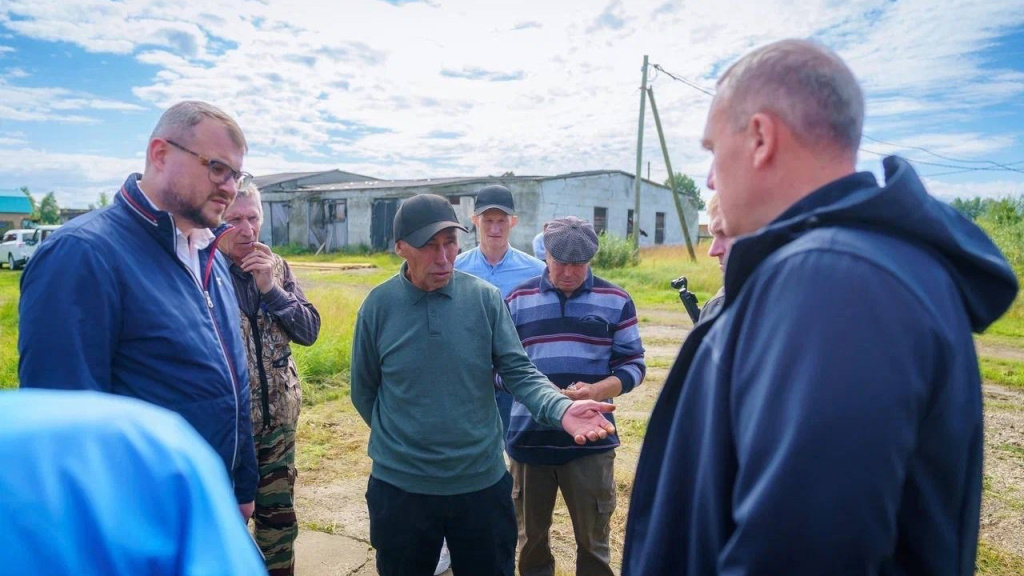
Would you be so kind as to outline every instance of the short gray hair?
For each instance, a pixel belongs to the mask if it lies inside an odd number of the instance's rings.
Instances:
[[[805,40],[790,39],[769,44],[748,54],[732,65],[718,81],[718,97],[724,99],[728,107],[727,113],[735,129],[742,129],[753,115],[760,112],[769,112],[778,116],[804,145],[829,145],[854,154],[860,145],[864,113],[864,101],[862,91],[854,75],[838,55],[818,43]]]
[[[208,118],[219,122],[225,126],[231,139],[245,154],[249,151],[243,131],[234,119],[220,109],[210,104],[199,101],[182,101],[168,108],[162,115],[150,136],[150,140],[157,138],[179,138],[192,135],[195,126],[203,120]]]
[[[245,188],[238,190],[235,200],[233,202],[241,198],[251,198],[254,200],[259,213],[261,225],[264,220],[264,215],[262,207],[261,194],[260,190],[254,183],[250,183]]]

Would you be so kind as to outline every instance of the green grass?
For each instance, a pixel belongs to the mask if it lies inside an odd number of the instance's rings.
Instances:
[[[997,449],[1015,456],[1024,458],[1024,447],[1012,444],[1002,444],[997,446]]]
[[[21,273],[2,269],[0,273],[0,389],[17,387],[18,383],[17,369],[18,365],[17,339],[18,319],[19,284]]]
[[[641,260],[639,265],[635,267],[608,269],[595,268],[594,272],[601,277],[622,287],[629,292],[638,307],[665,304],[680,305],[677,291],[671,288],[670,281],[680,276],[687,276],[689,289],[697,295],[701,304],[707,301],[722,285],[722,274],[719,268],[717,259],[706,256],[706,245],[695,246],[697,257],[696,262],[691,262],[684,247],[670,246],[643,249],[640,256]]]
[[[1003,551],[989,545],[984,541],[980,541],[978,547],[976,565],[978,576],[1019,576],[1024,573],[1024,558],[1008,552]]]
[[[980,357],[979,362],[982,377],[986,381],[1006,386],[1024,388],[1024,362],[986,357]]]

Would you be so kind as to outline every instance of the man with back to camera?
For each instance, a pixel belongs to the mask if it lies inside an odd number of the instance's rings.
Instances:
[[[683,346],[651,416],[632,492],[623,562],[624,576],[675,574],[902,574],[965,575],[974,573],[982,482],[983,423],[980,379],[971,332],[984,330],[1006,310],[1018,291],[1014,274],[990,238],[951,207],[929,196],[909,163],[893,156],[883,161],[886,183],[879,187],[872,173],[855,171],[863,117],[863,96],[851,71],[835,53],[809,40],[783,40],[755,50],[728,69],[719,81],[703,141],[714,157],[707,184],[719,194],[724,234],[735,237],[725,274],[725,301],[719,314],[695,327]]]
[[[240,170],[247,145],[239,125],[220,109],[202,102],[184,101],[166,110],[151,134],[146,152],[145,173],[130,175],[110,206],[79,217],[60,228],[38,249],[22,277],[19,310],[19,376],[21,387],[95,390],[134,397],[171,409],[184,417],[219,454],[233,480],[234,492],[244,519],[251,515],[259,479],[253,443],[246,358],[239,334],[238,308],[226,259],[215,250],[218,239],[210,230],[220,225],[223,212],[252,176]]]
[[[502,377],[505,385],[541,422],[564,429],[578,445],[603,439],[615,429],[602,415],[615,406],[587,400],[571,401],[537,371],[524,352],[498,289],[480,279],[452,268],[458,249],[457,230],[463,230],[448,199],[423,193],[403,201],[395,216],[395,252],[405,260],[398,274],[372,290],[360,308],[353,337],[350,381],[352,402],[370,429],[369,453],[373,466],[367,489],[371,544],[376,548],[377,570],[384,576],[425,576],[434,572],[443,538],[447,541],[455,574],[512,576],[517,532],[511,493],[513,482],[504,465],[502,428],[493,393],[492,369]]]
[[[295,434],[301,406],[302,392],[290,342],[311,347],[318,337],[321,321],[318,311],[306,298],[286,262],[258,240],[264,214],[259,189],[251,184],[240,191],[224,214],[224,221],[234,228],[217,246],[231,262],[230,271],[240,309],[241,333],[245,345],[251,384],[251,403],[254,441],[259,466],[260,478],[253,516],[256,541],[263,555],[270,576],[289,576],[295,572],[294,543],[299,531],[294,508],[295,458]]]
[[[571,216],[550,221],[544,233],[548,267],[543,274],[517,287],[506,299],[511,317],[528,356],[542,372],[572,400],[586,399],[604,402],[632,390],[643,381],[646,371],[643,346],[637,326],[636,308],[627,292],[591,273],[590,262],[598,250],[598,238],[590,223]],[[556,497],[560,491],[571,517],[576,545],[576,575],[581,576],[612,576],[609,541],[611,516],[615,508],[614,451],[619,444],[617,435],[583,446],[575,445],[564,434],[536,421],[521,403],[514,403],[507,445],[514,481],[513,496],[520,533],[518,569],[523,576],[554,576],[555,560],[551,552],[549,534]]]

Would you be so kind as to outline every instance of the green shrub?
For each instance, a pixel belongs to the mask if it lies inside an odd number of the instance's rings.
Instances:
[[[639,262],[639,255],[633,244],[632,237],[623,238],[603,232],[598,236],[599,242],[599,249],[592,262],[593,266],[605,269],[621,268],[629,266],[636,266]]]

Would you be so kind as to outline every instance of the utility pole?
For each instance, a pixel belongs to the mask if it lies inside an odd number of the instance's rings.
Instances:
[[[642,158],[643,137],[647,88],[646,84],[648,67],[648,55],[644,55],[642,71],[641,98],[639,116],[638,137],[635,178],[635,202],[633,218],[633,237],[634,249],[639,249],[640,227],[640,201]]]
[[[669,176],[669,182],[672,195],[686,245],[691,261],[696,261],[696,257],[692,244],[686,221],[684,216],[682,204],[675,188],[675,182],[674,173],[671,166],[670,159],[662,127],[655,102],[652,89],[648,87],[646,90],[651,103],[652,112],[654,117],[666,166]]]

